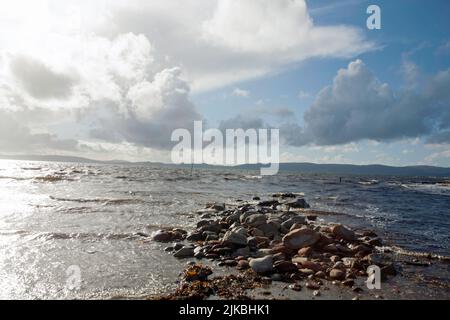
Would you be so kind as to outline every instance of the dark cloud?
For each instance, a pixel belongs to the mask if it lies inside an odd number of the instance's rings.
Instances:
[[[72,94],[72,87],[77,83],[77,76],[55,72],[41,62],[26,56],[16,56],[11,63],[11,70],[14,76],[26,92],[35,98],[39,99],[60,98],[66,98]]]

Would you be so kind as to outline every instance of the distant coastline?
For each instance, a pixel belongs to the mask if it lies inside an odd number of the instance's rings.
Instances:
[[[303,162],[299,163],[289,162],[287,163],[280,163],[280,171],[291,172],[314,173],[344,175],[380,175],[403,176],[416,176],[431,177],[450,178],[450,167],[442,167],[421,165],[413,166],[404,166],[400,167],[376,164],[366,165],[342,164],[320,164]],[[0,155],[0,160],[44,161],[57,162],[62,162],[108,164],[123,164],[152,165],[176,167],[191,167],[191,165],[176,165],[168,163],[156,162],[146,161],[148,162],[134,162],[119,160],[102,161],[82,157],[51,155]],[[212,169],[217,168],[222,169],[259,170],[261,164],[249,164],[234,166],[218,166],[203,164],[195,164],[194,169]]]

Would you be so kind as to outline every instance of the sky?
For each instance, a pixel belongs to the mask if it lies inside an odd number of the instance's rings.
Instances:
[[[0,154],[50,154],[83,156],[101,160],[120,159],[134,161],[170,161],[171,133],[178,128],[192,128],[194,120],[202,120],[207,128],[280,128],[280,153],[282,162],[298,162],[406,165],[427,165],[450,166],[450,6],[449,0],[421,1],[417,0],[375,1],[353,0],[332,1],[277,0],[172,0],[80,0],[4,0],[0,13]],[[370,15],[365,11],[372,3],[380,7],[381,29],[367,29],[366,21]]]

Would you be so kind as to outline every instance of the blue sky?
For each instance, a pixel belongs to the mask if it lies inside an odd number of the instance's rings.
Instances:
[[[69,0],[16,0],[3,2],[0,16],[0,153],[67,154],[106,160],[110,159],[170,161],[171,135],[176,128],[192,128],[194,120],[204,120],[207,127],[279,128],[281,136],[281,161],[303,161],[325,163],[412,165],[422,164],[450,166],[450,78],[450,2],[446,0],[421,1],[417,0],[374,1],[352,0],[333,1],[325,0],[171,0],[119,0],[109,1]],[[369,30],[366,26],[368,5],[379,5],[381,12],[381,30]]]
[[[345,24],[361,28],[368,39],[376,42],[377,48],[350,58],[314,58],[290,65],[274,74],[258,79],[247,81],[209,92],[194,95],[193,100],[212,125],[218,125],[222,119],[242,114],[253,114],[261,107],[268,109],[286,108],[292,110],[299,123],[303,123],[303,114],[312,103],[320,90],[331,83],[338,70],[346,67],[350,61],[361,59],[380,81],[388,83],[394,90],[402,90],[407,86],[403,68],[406,60],[416,67],[419,73],[418,77],[424,81],[429,77],[450,67],[450,2],[444,0],[427,2],[416,0],[378,1],[362,1],[358,0],[338,1],[318,1],[308,1],[309,12],[316,25]],[[339,145],[327,146],[331,151],[324,151],[317,148],[287,148],[293,159],[306,160],[313,152],[315,161],[322,162],[383,163],[396,165],[431,164],[450,166],[450,157],[446,157],[429,159],[435,153],[445,153],[448,145],[431,146],[425,142],[423,137],[409,139],[395,139],[387,141],[358,141],[349,146],[340,147],[351,151],[339,152]],[[382,30],[370,30],[366,29],[367,7],[371,4],[376,4],[381,8]],[[236,88],[249,92],[247,97],[232,95]],[[269,121],[274,119],[264,115]]]

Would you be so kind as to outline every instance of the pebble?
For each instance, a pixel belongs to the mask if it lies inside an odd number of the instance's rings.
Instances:
[[[330,277],[333,279],[339,280],[343,280],[345,277],[345,272],[339,269],[332,269],[330,272]]]

